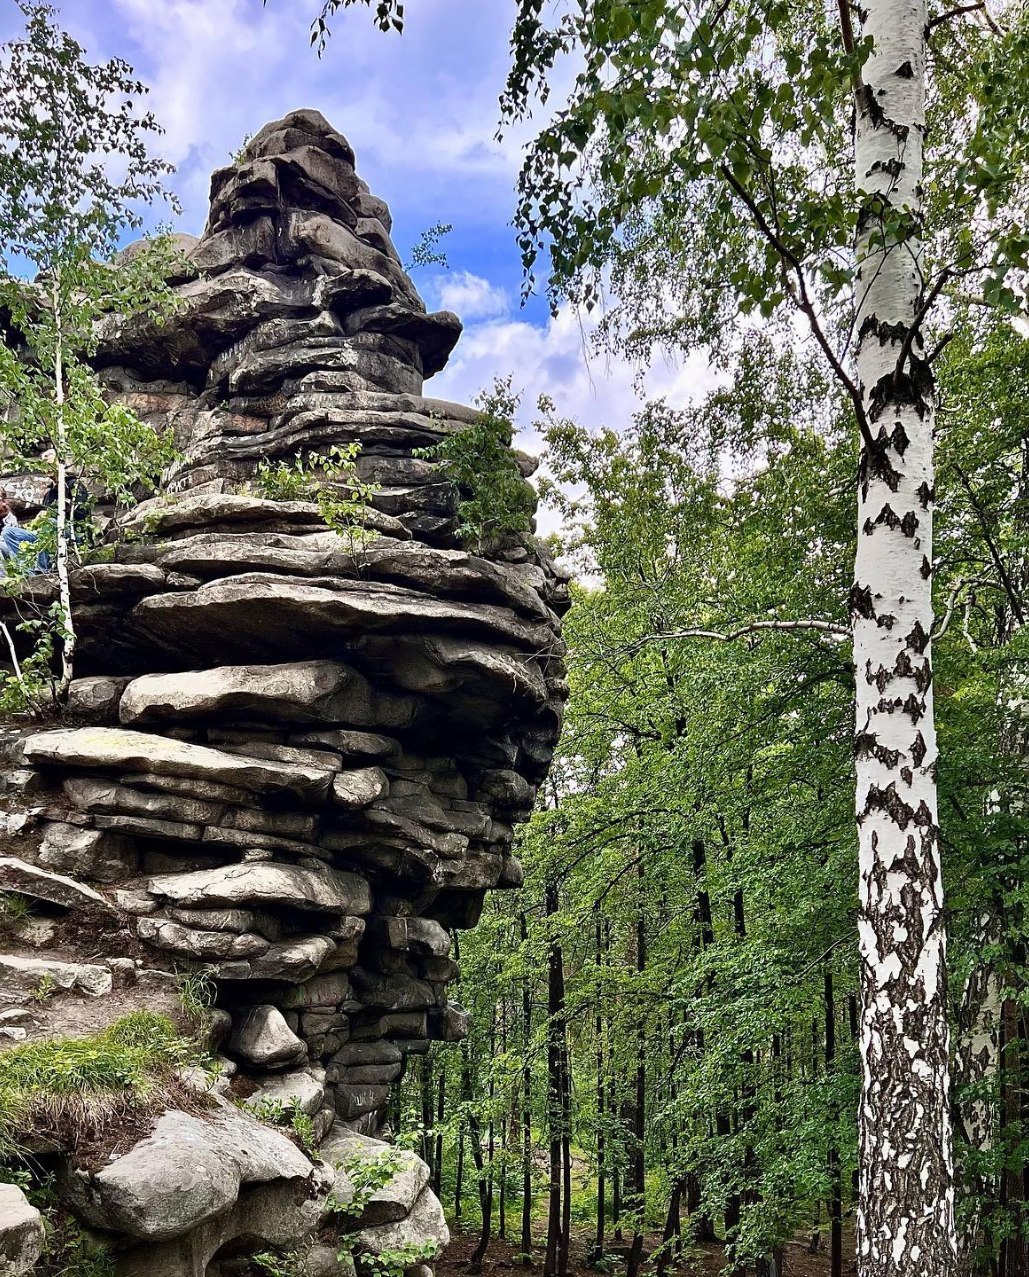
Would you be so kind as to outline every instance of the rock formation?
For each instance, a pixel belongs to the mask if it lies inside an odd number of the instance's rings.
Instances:
[[[241,1274],[239,1254],[311,1235],[324,1218],[333,1162],[382,1131],[390,1091],[410,1055],[466,1032],[466,1013],[447,1000],[452,929],[475,925],[486,891],[520,884],[512,827],[528,813],[557,739],[564,689],[559,620],[568,587],[530,537],[511,537],[487,554],[471,553],[457,538],[458,494],[441,464],[413,454],[476,421],[473,410],[421,396],[423,380],[442,368],[461,330],[453,314],[427,314],[390,241],[390,213],[356,175],[351,146],[314,111],[298,111],[258,132],[238,162],[213,174],[209,222],[200,240],[180,237],[189,261],[175,285],[181,305],[164,324],[111,318],[96,361],[110,392],[157,428],[173,428],[181,456],[160,493],[110,525],[110,558],[74,571],[79,657],[67,718],[56,726],[9,729],[0,888],[36,902],[29,917],[7,922],[0,938],[0,1043],[91,1032],[139,1007],[179,1014],[183,973],[205,973],[214,991],[213,1029],[223,1068],[216,1090],[254,1109],[264,1100],[303,1107],[332,1156],[316,1167],[292,1142],[221,1097],[212,1113],[166,1112],[151,1134],[99,1168],[61,1171],[62,1197],[79,1218],[111,1239],[121,1273]],[[357,538],[329,530],[312,500],[266,500],[252,484],[258,465],[359,443],[358,471],[375,492],[358,516],[366,531]],[[367,1248],[394,1248],[398,1238],[443,1237],[446,1227],[419,1160],[411,1157],[360,1220]],[[20,1203],[12,1203],[28,1255],[35,1235]],[[51,583],[38,577],[25,588],[44,600]]]

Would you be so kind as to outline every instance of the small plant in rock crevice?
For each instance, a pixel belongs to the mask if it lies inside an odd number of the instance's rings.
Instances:
[[[31,915],[32,911],[32,901],[27,897],[15,892],[0,893],[0,924],[4,921],[17,922]]]
[[[361,478],[357,465],[361,450],[359,443],[332,446],[327,452],[273,462],[266,459],[259,463],[256,473],[256,485],[261,495],[275,501],[314,500],[325,524],[343,538],[350,553],[354,554],[376,534],[365,527],[378,486]]]
[[[217,990],[211,975],[205,971],[185,971],[178,973],[176,979],[177,995],[184,1014],[190,1022],[199,1027],[206,1025],[217,995]]]
[[[245,1107],[259,1120],[270,1125],[288,1126],[305,1152],[311,1156],[316,1152],[316,1145],[313,1120],[303,1109],[300,1097],[290,1096],[288,1103],[272,1098],[264,1099],[255,1104],[246,1104],[241,1101],[241,1107]]]
[[[30,996],[39,1004],[43,1004],[49,1001],[59,987],[51,973],[44,973],[40,978],[36,986],[31,992]]]
[[[304,1277],[307,1272],[306,1261],[310,1247],[298,1247],[288,1251],[278,1252],[268,1250],[255,1253],[250,1260],[251,1266],[260,1277]]]
[[[495,551],[510,537],[525,537],[536,507],[536,494],[522,475],[510,446],[513,418],[520,401],[509,378],[496,380],[491,390],[479,394],[474,401],[480,411],[478,422],[428,447],[414,450],[414,456],[441,462],[447,476],[456,486],[460,495],[458,507],[458,534],[464,544],[479,554]]]
[[[370,1157],[358,1151],[343,1160],[342,1168],[354,1191],[349,1201],[330,1199],[330,1205],[347,1219],[357,1220],[374,1195],[394,1178],[404,1167],[404,1157],[398,1149],[389,1149]],[[374,1252],[363,1249],[359,1232],[342,1233],[338,1239],[340,1260],[353,1259],[359,1272],[367,1277],[400,1277],[407,1269],[430,1261],[435,1257],[438,1247],[433,1241]]]

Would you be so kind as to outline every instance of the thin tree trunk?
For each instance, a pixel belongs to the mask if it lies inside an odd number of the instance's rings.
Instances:
[[[1027,1182],[1029,1171],[1023,1160],[1019,1165],[1008,1164],[1003,1172],[1001,1201],[1008,1218],[1008,1235],[1002,1240],[999,1261],[999,1277],[1020,1277],[1029,1272],[1029,1241],[1026,1236],[1026,1229],[1029,1224],[1029,1186]],[[1005,1123],[1012,1132],[1025,1128],[1026,1104],[1023,1090],[1026,1059],[1025,1029],[1017,1002],[1010,998],[1003,1003],[1002,1016],[1003,1104]]]
[[[432,1128],[433,1122],[434,1100],[433,1094],[431,1052],[427,1052],[421,1059],[420,1068],[421,1130],[420,1134],[421,1156],[430,1169],[430,1179],[434,1177]]]
[[[441,1196],[442,1188],[442,1177],[444,1150],[443,1124],[445,1119],[445,1094],[446,1072],[445,1061],[441,1059],[437,1092],[435,1151],[433,1165],[433,1189],[437,1196]]]
[[[567,1265],[567,1244],[563,1236],[563,1197],[562,1190],[564,1101],[563,1056],[562,1046],[564,1001],[563,957],[560,945],[552,937],[548,954],[548,1093],[547,1104],[549,1131],[549,1173],[548,1225],[543,1277],[562,1277]],[[548,883],[545,893],[545,915],[549,919],[557,913],[559,901],[557,886]]]
[[[500,1139],[501,1154],[500,1161],[499,1201],[498,1212],[498,1238],[507,1241],[507,1222],[506,1218],[507,1196],[507,1165],[508,1141],[510,1106],[505,1104],[504,1112],[501,1120]],[[506,1059],[508,1046],[507,1035],[507,1002],[505,998],[501,1003],[501,1052]]]
[[[61,623],[61,677],[56,698],[61,705],[66,701],[73,676],[76,639],[70,588],[70,569],[67,532],[68,513],[67,504],[67,480],[68,442],[65,412],[63,341],[61,335],[62,316],[59,296],[55,290],[52,295],[56,333],[54,363],[55,379],[57,479],[56,530],[57,541],[55,554],[58,582]]]
[[[480,1211],[480,1236],[475,1249],[469,1260],[468,1271],[474,1274],[481,1273],[484,1258],[488,1249],[492,1228],[493,1192],[493,1124],[491,1119],[488,1126],[488,1167],[482,1151],[482,1131],[478,1116],[472,1103],[474,1090],[471,1073],[470,1053],[466,1041],[462,1051],[462,1097],[465,1102],[472,1155],[476,1172]]]
[[[936,790],[937,749],[931,681],[933,449],[935,387],[918,327],[925,298],[920,224],[926,69],[926,0],[869,0],[859,10],[862,35],[872,44],[856,94],[855,166],[858,195],[856,357],[864,420],[858,508],[858,545],[851,601],[856,676],[856,811],[859,833],[859,931],[862,995],[858,1270],[861,1277],[953,1277],[956,1265],[945,936]],[[901,229],[883,232],[893,218]]]
[[[595,1044],[597,1127],[596,1149],[597,1153],[596,1225],[591,1261],[596,1264],[603,1255],[605,1248],[606,1214],[606,1107],[604,1033],[604,1020],[598,979],[594,1022]],[[598,911],[595,929],[595,949],[598,972],[604,962],[604,927]]]
[[[455,1196],[454,1217],[456,1226],[460,1227],[462,1220],[464,1163],[465,1157],[465,1128],[463,1121],[459,1123],[458,1136],[458,1145],[455,1178]]]
[[[658,1255],[656,1270],[657,1277],[665,1277],[669,1263],[672,1258],[673,1242],[681,1235],[681,1206],[684,1184],[683,1179],[676,1179],[672,1186],[667,1214],[662,1236],[662,1245]]]
[[[842,1237],[842,1183],[839,1151],[833,1137],[830,1141],[828,1156],[828,1167],[830,1186],[829,1214],[830,1220],[830,1277],[842,1277],[843,1254]],[[831,971],[827,966],[824,973],[825,1046],[825,1062],[827,1075],[831,1075],[835,1072],[836,1050],[836,1033],[833,977]]]
[[[713,914],[710,897],[706,882],[706,846],[702,839],[697,838],[692,841],[692,860],[696,891],[695,916],[702,950],[707,950],[714,942]],[[709,1213],[700,1211],[703,1195],[700,1177],[697,1172],[692,1172],[688,1185],[688,1205],[692,1234],[697,1241],[702,1243],[715,1241],[715,1233],[713,1221]],[[705,1046],[702,1026],[696,1034],[698,1052],[703,1052]],[[720,1129],[716,1115],[716,1130]]]
[[[641,1009],[637,1035],[637,1055],[633,1109],[633,1185],[635,1197],[634,1212],[634,1234],[626,1269],[626,1277],[637,1277],[642,1261],[646,1223],[645,1160],[646,1116],[646,1028]],[[637,888],[635,942],[637,975],[641,977],[646,972],[647,958],[647,942],[644,910],[645,890],[643,861],[641,859],[638,871]]]
[[[619,1164],[615,1163],[612,1168],[611,1176],[612,1198],[612,1211],[613,1233],[614,1240],[620,1244],[623,1240],[623,1231],[621,1225],[621,1170]]]
[[[533,1248],[532,1229],[532,1107],[532,1071],[530,1051],[530,1043],[532,1012],[532,996],[529,981],[527,976],[523,984],[522,998],[523,1038],[522,1103],[522,1188],[521,1247],[525,1266],[531,1264],[531,1253]],[[521,942],[524,946],[528,938],[527,920],[523,911],[519,917]]]

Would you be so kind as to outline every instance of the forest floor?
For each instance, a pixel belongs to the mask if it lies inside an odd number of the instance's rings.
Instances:
[[[786,1249],[784,1277],[829,1277],[829,1258],[824,1239],[820,1252],[813,1255],[809,1253],[808,1244],[806,1240],[790,1244]],[[719,1277],[725,1266],[723,1248],[719,1243],[697,1248],[697,1253],[681,1266],[668,1265],[668,1277]],[[452,1241],[444,1256],[433,1265],[437,1277],[465,1277],[468,1261],[475,1248],[477,1239],[475,1235],[452,1230]],[[516,1245],[494,1239],[490,1245],[483,1267],[484,1275],[538,1272],[541,1266],[542,1252],[538,1252],[537,1263],[528,1268],[517,1258],[519,1251]],[[590,1267],[584,1259],[590,1239],[585,1233],[581,1239],[573,1237],[572,1254],[569,1277],[596,1277],[597,1270]],[[843,1277],[856,1277],[856,1268],[853,1258],[852,1238],[845,1236]],[[661,1239],[656,1236],[649,1240],[655,1248]],[[644,1267],[644,1273],[652,1271],[649,1267]]]

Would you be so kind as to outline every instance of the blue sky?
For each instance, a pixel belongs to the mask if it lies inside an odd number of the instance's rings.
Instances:
[[[176,228],[199,234],[205,218],[209,174],[227,161],[246,136],[294,107],[317,107],[356,148],[358,171],[392,208],[395,240],[403,257],[424,229],[440,221],[454,224],[446,245],[451,269],[425,268],[413,273],[429,307],[448,307],[462,316],[466,331],[447,369],[428,384],[426,393],[466,401],[496,376],[511,373],[526,396],[525,423],[540,391],[552,395],[560,412],[592,425],[622,426],[639,404],[633,367],[589,353],[578,316],[564,312],[553,320],[538,300],[519,307],[520,262],[510,223],[522,146],[532,125],[496,143],[497,100],[506,72],[511,0],[409,0],[404,35],[380,34],[363,8],[337,17],[325,56],[320,61],[308,43],[315,0],[198,0],[56,0],[63,24],[84,44],[91,60],[120,55],[151,86],[150,105],[166,130],[162,154],[178,168],[172,183],[185,208]],[[711,383],[703,359],[676,368],[660,362],[646,378],[646,391],[679,403]],[[17,32],[21,18],[11,0],[0,0],[0,40]]]

